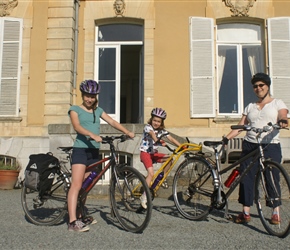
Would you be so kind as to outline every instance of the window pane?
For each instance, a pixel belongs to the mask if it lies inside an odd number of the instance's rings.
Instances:
[[[257,41],[261,41],[261,29],[259,25],[249,24],[237,23],[235,24],[222,24],[218,25],[217,36],[218,40],[221,41],[226,41],[237,42],[244,41],[242,42],[249,41],[253,42]]]
[[[116,49],[114,48],[99,48],[99,80],[115,80],[116,78],[115,74],[116,56]]]
[[[98,41],[143,41],[143,28],[141,25],[127,24],[112,24],[108,25],[100,25],[99,28]]]
[[[238,84],[237,65],[237,51],[236,47],[232,46],[222,46],[225,51],[225,55],[224,68],[220,87],[219,92],[219,113],[237,113],[238,111],[238,87],[237,82]],[[221,49],[219,46],[219,54],[220,56],[220,51]]]
[[[257,73],[257,72],[261,72],[261,60],[257,59],[261,56],[261,47],[259,46],[246,46],[242,48],[243,58],[243,97],[244,97],[243,101],[244,105],[243,110],[250,103],[255,101],[256,97],[253,90],[251,82],[252,72]]]
[[[265,62],[263,50],[263,44],[261,40],[262,34],[260,25],[241,23],[230,23],[218,25],[217,38],[218,36],[218,79],[219,101],[219,109],[217,113],[227,115],[236,113],[240,115],[248,104],[256,100],[256,98],[251,85],[251,79],[252,75],[258,72],[264,72],[265,68]]]
[[[101,93],[99,96],[99,106],[104,109],[105,112],[109,114],[115,114],[115,92],[116,90],[115,85],[116,85],[115,81],[110,81],[106,82],[102,81],[99,81],[101,88]]]

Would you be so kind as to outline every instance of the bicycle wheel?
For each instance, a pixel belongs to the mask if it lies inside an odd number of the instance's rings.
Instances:
[[[268,161],[264,163],[265,168],[262,172],[258,172],[256,177],[255,190],[255,199],[259,215],[263,225],[269,234],[283,238],[289,234],[290,226],[290,182],[289,177],[287,173],[283,167],[279,164],[275,162]],[[273,224],[273,221],[271,220],[273,213],[273,209],[278,207],[279,211],[280,222]]]
[[[28,220],[34,224],[39,225],[43,225],[47,226],[56,224],[60,222],[64,217],[67,211],[67,205],[66,201],[67,197],[67,186],[65,182],[64,177],[61,173],[57,173],[53,184],[51,190],[45,193],[43,197],[39,197],[39,193],[24,186],[23,186],[21,194],[21,200],[23,209]]]
[[[135,169],[131,167],[125,166],[120,168],[119,169],[117,165],[118,178],[112,177],[110,188],[110,195],[112,208],[115,215],[122,227],[127,231],[135,233],[139,233],[143,232],[148,225],[151,218],[152,208],[152,204],[150,192],[144,177]],[[145,193],[147,198],[147,209],[143,208],[140,203],[140,198],[143,193]]]
[[[175,204],[179,212],[186,218],[190,220],[201,220],[207,216],[211,208],[211,198],[214,191],[213,180],[211,174],[210,167],[205,159],[201,157],[191,157],[183,161],[178,168],[175,174],[173,182],[173,196]]]

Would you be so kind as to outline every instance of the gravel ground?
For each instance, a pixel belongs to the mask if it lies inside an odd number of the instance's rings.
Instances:
[[[97,219],[98,223],[91,226],[90,232],[82,233],[68,232],[66,223],[55,226],[36,226],[28,222],[25,218],[20,199],[21,189],[15,189],[13,190],[0,190],[1,235],[0,242],[0,249],[4,250],[17,249],[64,249],[147,249],[247,249],[289,249],[290,245],[290,236],[283,239],[268,235],[260,221],[254,207],[252,209],[252,221],[247,225],[238,225],[223,218],[223,212],[217,211],[210,215],[203,221],[196,222],[187,220],[180,216],[172,200],[164,198],[155,198],[152,217],[148,227],[142,234],[135,234],[124,231],[117,222],[111,219],[109,201],[107,197],[90,197],[87,202],[89,213]],[[230,201],[230,212],[234,215],[239,213],[241,206],[236,202]]]

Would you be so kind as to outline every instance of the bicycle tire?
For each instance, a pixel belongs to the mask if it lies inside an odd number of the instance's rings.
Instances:
[[[265,168],[262,173],[259,171],[256,177],[255,188],[255,200],[259,216],[264,227],[269,234],[282,238],[286,237],[289,234],[290,228],[290,180],[288,175],[285,169],[278,163],[270,161],[266,161],[264,164]],[[273,211],[273,207],[276,207],[279,206],[280,223],[276,224],[271,224],[271,219]],[[265,181],[265,184],[262,182]],[[279,176],[278,178],[275,176]]]
[[[55,179],[50,191],[46,192],[40,199],[39,192],[28,188],[24,184],[22,188],[21,195],[21,201],[24,212],[27,219],[31,222],[36,225],[48,226],[56,224],[63,220],[67,212],[67,192],[65,182],[63,175],[62,176],[61,172],[55,174]]]
[[[204,219],[209,213],[211,209],[211,198],[214,191],[213,180],[211,174],[211,168],[205,159],[201,157],[196,156],[184,160],[179,166],[174,176],[173,183],[173,196],[175,205],[181,215],[190,220],[196,221]]]
[[[140,172],[133,168],[128,166],[117,167],[118,178],[112,177],[110,188],[110,196],[112,208],[115,215],[117,219],[123,228],[128,231],[134,233],[141,233],[145,230],[149,223],[151,218],[152,210],[152,202],[150,192],[147,184],[144,177]],[[140,201],[140,196],[145,192],[147,199],[147,209],[142,208]]]

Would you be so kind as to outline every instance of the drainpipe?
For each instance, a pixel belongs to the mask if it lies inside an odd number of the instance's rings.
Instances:
[[[74,50],[73,73],[73,87],[76,88],[77,72],[77,65],[78,59],[77,61],[78,53],[78,35],[79,29],[78,31],[79,19],[79,9],[80,3],[79,5],[79,0],[75,0],[75,22],[74,39]]]

